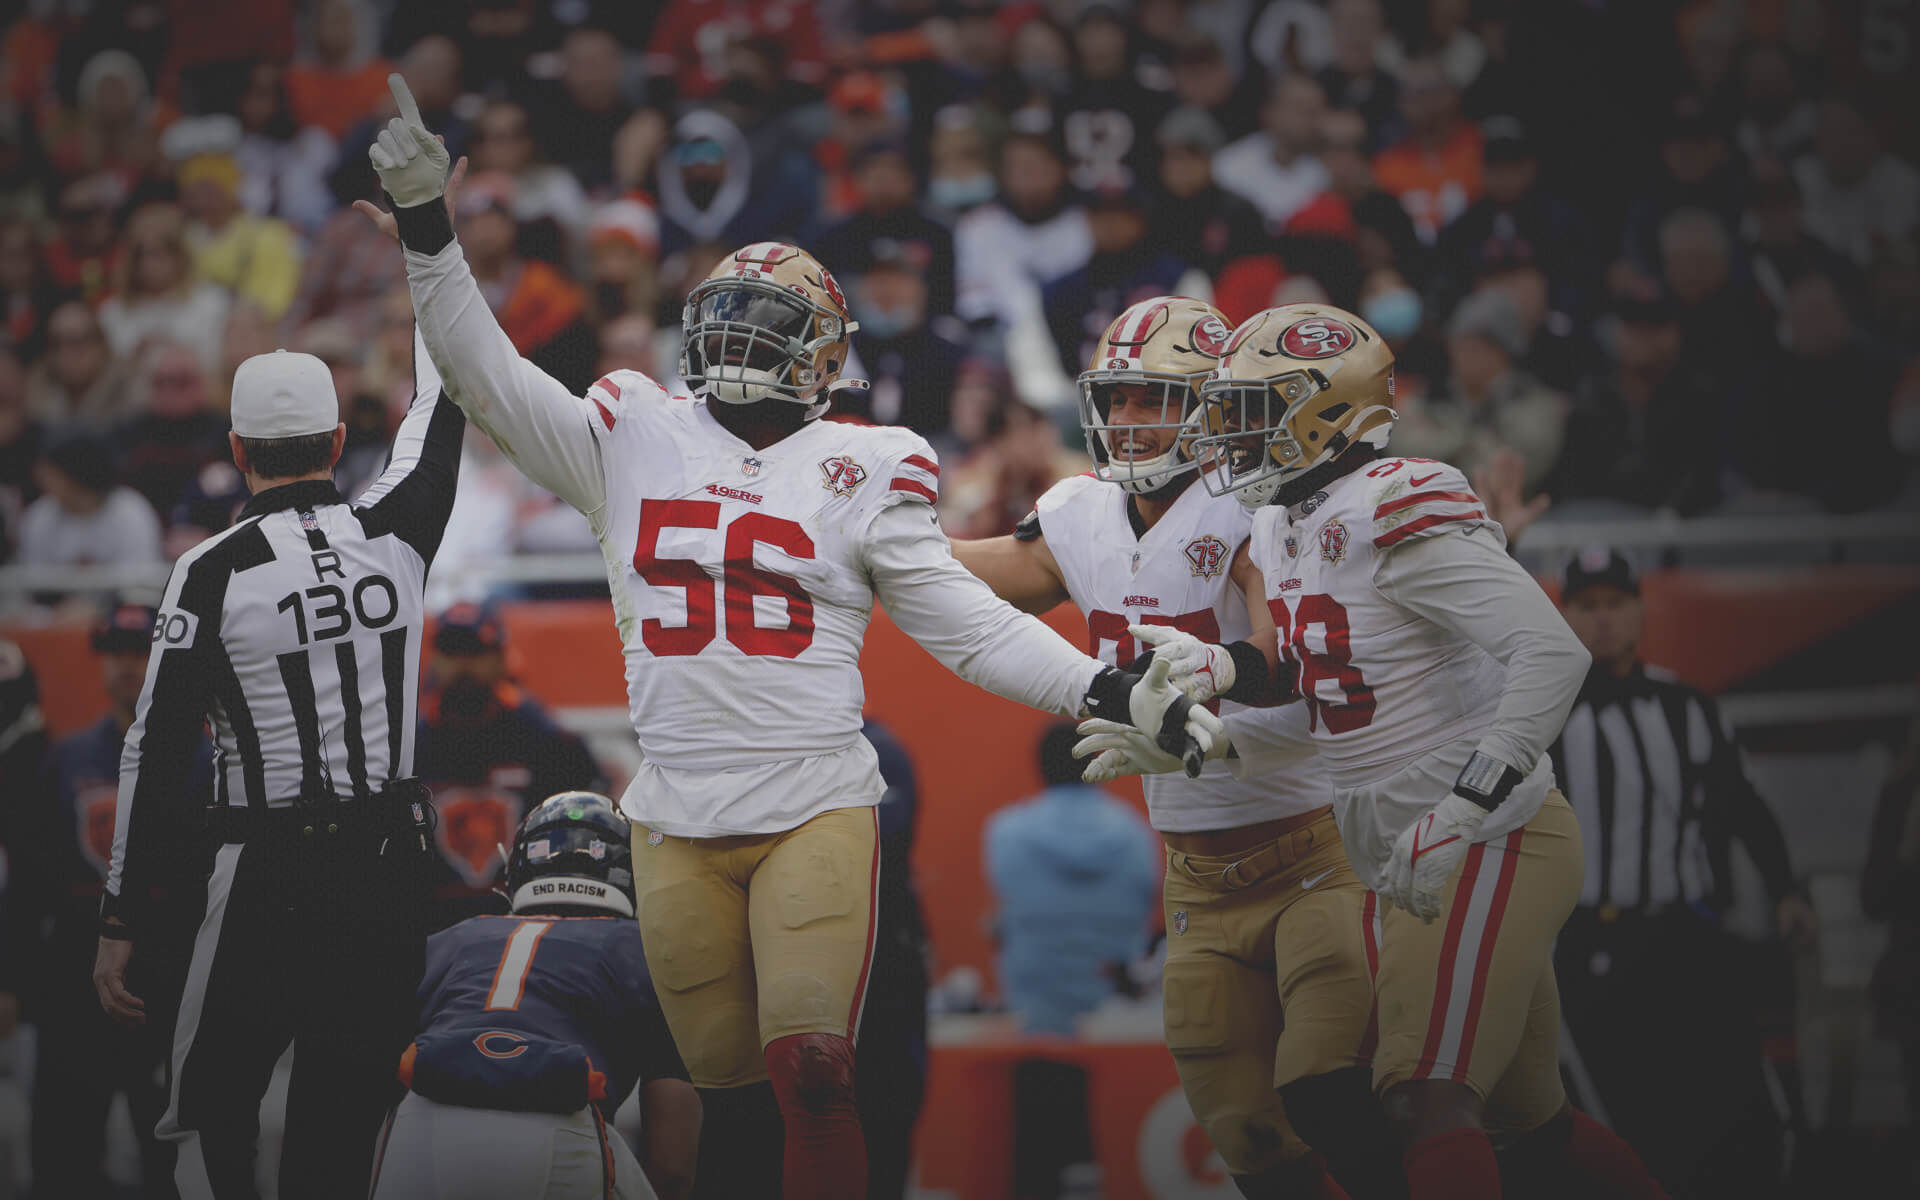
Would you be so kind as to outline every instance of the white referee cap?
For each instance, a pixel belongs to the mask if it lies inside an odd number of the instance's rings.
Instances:
[[[330,432],[340,423],[340,410],[330,368],[315,355],[282,349],[248,358],[235,371],[231,402],[232,431],[249,439],[280,439]]]

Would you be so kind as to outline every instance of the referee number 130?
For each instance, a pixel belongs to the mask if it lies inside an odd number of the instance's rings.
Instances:
[[[347,636],[353,630],[355,621],[365,628],[380,629],[392,623],[398,614],[398,594],[394,583],[384,575],[372,574],[353,581],[350,587],[328,583],[289,593],[280,599],[275,609],[291,615],[300,645]]]

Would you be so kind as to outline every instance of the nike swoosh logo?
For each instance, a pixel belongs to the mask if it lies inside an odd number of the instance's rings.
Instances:
[[[1330,869],[1315,876],[1301,880],[1301,886],[1303,890],[1309,890],[1333,873],[1335,869]]]
[[[1440,472],[1434,472],[1425,477],[1418,477],[1410,476],[1409,481],[1413,487],[1420,487],[1424,486],[1440,475]]]

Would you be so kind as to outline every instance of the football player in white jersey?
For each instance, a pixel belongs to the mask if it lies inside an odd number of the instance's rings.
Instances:
[[[1265,310],[1237,328],[1214,375],[1205,382],[1197,454],[1210,492],[1234,495],[1256,512],[1250,546],[1275,618],[1279,656],[1270,682],[1279,697],[1302,699],[1335,789],[1335,816],[1352,864],[1384,901],[1376,986],[1380,1026],[1373,1080],[1407,1147],[1403,1159],[1412,1200],[1502,1195],[1494,1138],[1511,1145],[1506,1167],[1554,1193],[1637,1197],[1662,1195],[1626,1142],[1568,1107],[1557,1069],[1559,1014],[1551,942],[1578,897],[1584,860],[1575,816],[1555,786],[1546,750],[1562,727],[1590,658],[1536,582],[1506,553],[1504,536],[1460,472],[1444,463],[1383,455],[1392,420],[1392,353],[1369,325],[1336,307],[1307,304]],[[1216,652],[1189,645],[1162,648],[1182,662],[1206,663]],[[1097,745],[1138,741],[1110,731]],[[1138,760],[1166,757],[1143,743]],[[1234,683],[1248,687],[1244,657]],[[1566,1171],[1557,1184],[1536,1177]]]
[[[420,332],[451,396],[526,475],[585,513],[602,547],[626,664],[631,718],[646,760],[620,805],[633,821],[638,916],[663,1011],[695,1084],[705,1090],[710,1194],[833,1200],[865,1196],[865,1154],[853,1096],[853,1048],[872,955],[878,866],[874,808],[884,788],[862,726],[859,654],[875,599],[937,659],[973,683],[1048,711],[1093,713],[1148,728],[1198,765],[1220,721],[1166,684],[1170,663],[1131,676],[1078,652],[1042,623],[1005,603],[955,561],[933,515],[940,471],[926,442],[910,431],[821,422],[847,356],[851,322],[838,284],[812,257],[789,245],[762,242],[728,254],[688,299],[682,372],[697,394],[671,395],[639,372],[615,371],[578,397],[518,355],[478,290],[454,234],[443,194],[447,157],[395,74],[399,112],[369,152],[393,205]],[[760,1176],[771,1102],[785,1130],[780,1182]]]
[[[1372,987],[1366,938],[1372,897],[1347,861],[1331,814],[1332,788],[1298,707],[1248,709],[1228,690],[1219,708],[1236,743],[1266,743],[1274,770],[1237,779],[1234,764],[1212,760],[1196,780],[1177,773],[1144,780],[1150,819],[1166,843],[1164,1013],[1167,1039],[1191,1106],[1243,1195],[1262,1198],[1326,1197],[1325,1169],[1361,1200],[1403,1190],[1389,1132],[1372,1094],[1367,1063]],[[1190,449],[1200,381],[1214,369],[1231,333],[1219,311],[1196,299],[1162,296],[1132,305],[1107,328],[1080,377],[1081,421],[1096,471],[1056,482],[1011,536],[954,543],[955,556],[1003,597],[1034,613],[1070,599],[1088,619],[1091,654],[1129,670],[1173,629],[1226,649],[1225,671],[1233,659],[1251,655],[1250,681],[1263,678],[1272,629],[1261,575],[1244,551],[1253,516],[1243,505],[1200,487]]]

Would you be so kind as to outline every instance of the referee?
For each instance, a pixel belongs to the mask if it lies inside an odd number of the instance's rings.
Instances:
[[[167,832],[197,820],[184,787],[204,722],[212,724],[216,798],[205,816],[216,853],[172,1040],[169,1104],[156,1132],[179,1145],[175,1179],[184,1198],[257,1197],[253,1170],[260,1102],[275,1063],[290,1043],[295,1047],[278,1192],[285,1199],[365,1195],[378,1125],[398,1092],[394,1070],[411,1032],[413,994],[423,972],[426,862],[433,818],[427,794],[411,776],[426,576],[453,503],[465,418],[443,394],[424,350],[415,342],[416,391],[384,474],[350,507],[330,478],[346,437],[330,372],[318,357],[281,351],[245,360],[233,378],[231,452],[253,495],[234,526],[185,553],[174,566],[154,628],[144,688],[121,756],[115,832],[93,977],[104,1008],[119,1021],[143,1023],[147,1005],[126,989],[127,963],[153,931],[148,885],[162,871]]]
[[[1768,992],[1790,992],[1791,969],[1778,947],[1758,947],[1722,927],[1732,903],[1731,848],[1737,838],[1759,869],[1782,935],[1804,944],[1814,937],[1814,914],[1796,888],[1781,827],[1749,779],[1712,699],[1638,659],[1643,620],[1637,577],[1622,553],[1599,547],[1583,552],[1566,565],[1561,600],[1567,621],[1594,657],[1592,667],[1560,738],[1550,750],[1557,777],[1579,817],[1587,859],[1581,901],[1555,945],[1565,1022],[1579,1062],[1583,1107],[1602,1110],[1615,1129],[1635,1145],[1675,1197],[1771,1196],[1780,1170],[1781,1129],[1763,1070],[1761,1015]]]

